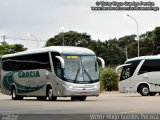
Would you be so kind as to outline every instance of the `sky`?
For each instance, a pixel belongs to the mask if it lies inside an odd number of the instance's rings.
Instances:
[[[128,14],[136,19],[138,23],[138,28],[139,34],[145,33],[145,32],[153,30],[160,25],[160,11],[100,11],[92,11],[91,8],[92,6],[96,6],[95,3],[99,0],[0,0],[0,41],[3,41],[2,36],[5,35],[6,37],[6,41],[10,44],[22,44],[29,49],[32,49],[44,47],[46,42],[49,38],[53,37],[63,31],[61,28],[64,28],[63,32],[72,31],[76,31],[82,33],[86,33],[90,35],[92,39],[104,41],[109,39],[122,37],[125,35],[137,34],[136,22],[125,14]],[[108,2],[117,1],[117,2],[124,1],[132,2],[135,1],[139,2],[142,1],[146,2],[149,1],[154,2],[156,6],[160,7],[160,0],[108,0]]]

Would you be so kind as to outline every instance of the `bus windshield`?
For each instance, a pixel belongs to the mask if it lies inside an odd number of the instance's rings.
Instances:
[[[127,61],[126,66],[123,67],[121,74],[120,81],[127,79],[131,77],[132,77],[132,76],[134,73],[137,67],[140,62],[141,61],[131,61],[133,62],[128,62]]]
[[[98,81],[99,76],[98,65],[96,59],[96,57],[94,56],[66,56],[64,57],[65,63],[64,74],[64,78],[69,81],[79,83],[83,82],[82,83],[86,82],[86,83]]]

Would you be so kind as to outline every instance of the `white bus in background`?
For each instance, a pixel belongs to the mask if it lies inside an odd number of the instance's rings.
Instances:
[[[156,56],[146,56],[138,57],[130,59],[127,60],[124,64],[117,67],[117,70],[122,67],[121,76],[120,74],[119,91],[122,92],[137,92],[141,94],[143,96],[148,96],[148,95],[152,96],[156,95],[156,93],[160,92],[160,56],[158,55]]]
[[[1,79],[1,92],[4,94],[11,95],[13,100],[20,100],[24,97],[37,97],[38,100],[44,100],[48,97],[49,100],[55,100],[59,97],[71,97],[71,101],[77,99],[83,101],[85,100],[87,96],[99,96],[99,90],[100,86],[99,81],[99,72],[97,59],[100,59],[102,67],[104,67],[104,63],[103,59],[96,56],[94,52],[86,48],[77,47],[59,46],[52,46],[35,50],[30,50],[13,54],[6,55],[2,56]]]

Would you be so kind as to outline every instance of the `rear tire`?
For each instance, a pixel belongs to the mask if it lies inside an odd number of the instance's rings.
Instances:
[[[139,90],[139,91],[142,96],[146,96],[150,95],[150,91],[148,86],[144,85],[142,85]]]
[[[15,100],[23,100],[23,96],[18,96],[16,90],[16,88],[14,86],[11,91],[12,99]]]
[[[47,97],[45,96],[39,96],[38,95],[37,100],[46,100]]]
[[[47,91],[47,96],[50,102],[51,101],[56,101],[57,99],[58,98],[53,95],[53,92],[52,88],[49,88]]]

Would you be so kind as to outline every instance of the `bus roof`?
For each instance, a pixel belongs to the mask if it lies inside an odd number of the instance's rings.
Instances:
[[[28,50],[20,52],[19,52],[12,54],[3,55],[2,58],[4,58],[18,56],[30,54],[40,53],[47,52],[56,52],[60,54],[69,55],[95,55],[95,54],[92,50],[85,48],[81,47],[65,46],[51,46],[49,47],[48,47],[37,49]]]
[[[125,62],[127,62],[141,60],[153,60],[160,59],[160,55],[152,55],[150,56],[142,56],[129,59]]]

